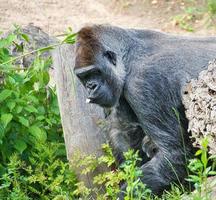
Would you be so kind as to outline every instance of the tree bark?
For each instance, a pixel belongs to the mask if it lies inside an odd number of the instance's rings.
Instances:
[[[189,130],[192,134],[192,138],[194,139],[194,146],[200,147],[203,138],[208,137],[209,153],[215,156],[216,154],[216,78],[215,80],[216,74],[216,60],[209,62],[208,68],[200,73],[198,79],[194,80],[187,84],[184,90],[183,101],[184,105],[186,109],[186,115],[189,121]]]

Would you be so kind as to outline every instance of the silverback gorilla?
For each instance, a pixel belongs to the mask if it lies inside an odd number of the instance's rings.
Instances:
[[[181,98],[183,86],[190,80],[197,77],[200,71],[204,70],[210,60],[216,58],[216,37],[196,37],[176,36],[150,30],[144,30],[126,29],[105,25],[94,25],[82,28],[78,34],[76,48],[76,54],[74,72],[85,87],[88,92],[87,102],[97,104],[104,108],[112,108],[112,112],[110,118],[111,122],[111,126],[109,134],[111,143],[116,157],[120,164],[123,160],[122,153],[126,151],[130,148],[140,150],[143,161],[140,165],[144,175],[141,180],[156,194],[160,194],[164,189],[168,189],[171,183],[177,183],[184,181],[186,174],[186,159],[191,158],[194,152],[187,130],[188,123],[184,111]],[[148,137],[145,147],[149,144],[154,146],[153,158],[149,158],[142,150],[144,137]]]

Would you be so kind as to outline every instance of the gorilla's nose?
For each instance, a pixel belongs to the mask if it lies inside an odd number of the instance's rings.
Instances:
[[[90,93],[97,90],[99,88],[99,84],[98,84],[95,82],[90,82],[92,83],[88,83],[86,86],[89,93]]]
[[[96,83],[94,83],[92,84],[90,89],[93,90],[95,90],[98,86],[98,84]]]

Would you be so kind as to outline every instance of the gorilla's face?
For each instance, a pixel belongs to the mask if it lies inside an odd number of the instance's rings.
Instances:
[[[126,70],[124,65],[127,55],[129,47],[126,48],[125,43],[119,43],[119,40],[123,40],[122,34],[118,35],[117,39],[114,40],[116,32],[108,28],[104,31],[101,26],[94,26],[92,27],[85,27],[80,30],[77,37],[76,48],[75,61],[74,72],[80,80],[85,87],[88,93],[87,103],[94,103],[99,105],[103,107],[112,107],[117,104],[120,97],[123,91],[124,83],[126,79]]]
[[[112,90],[111,86],[106,79],[105,79],[101,70],[95,67],[95,65],[92,65],[87,67],[75,70],[75,73],[82,83],[86,89],[88,93],[88,96],[86,100],[87,103],[94,103],[99,105],[103,107],[112,107],[115,103],[116,102],[115,95]]]
[[[122,92],[123,84],[122,82],[117,75],[118,75],[116,71],[117,67],[117,58],[115,53],[110,51],[106,51],[101,55],[97,55],[97,59],[95,59],[95,61],[94,65],[87,66],[74,69],[74,71],[77,76],[80,80],[86,89],[88,93],[88,96],[86,100],[87,103],[94,103],[99,105],[103,107],[111,107],[115,105],[118,101]]]

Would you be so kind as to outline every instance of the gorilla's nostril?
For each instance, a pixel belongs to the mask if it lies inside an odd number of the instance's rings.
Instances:
[[[87,88],[91,90],[95,90],[97,88],[98,84],[96,83],[88,83],[87,86]]]
[[[97,88],[97,84],[93,84],[91,89],[94,90]]]

